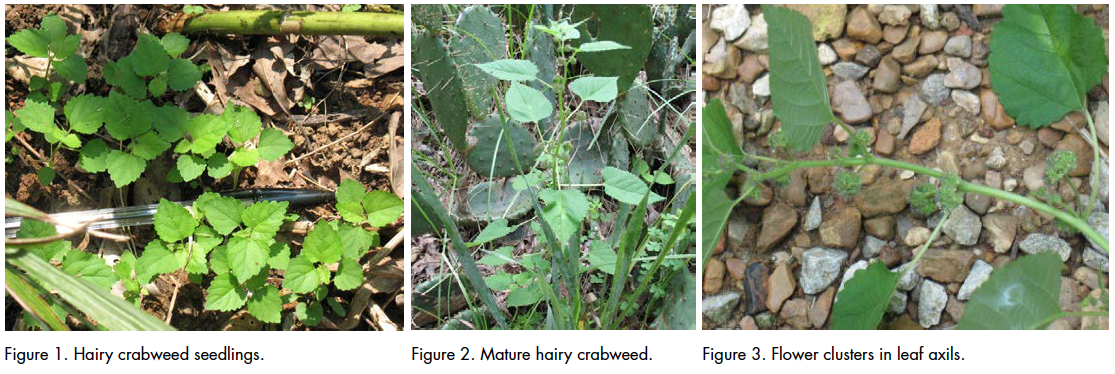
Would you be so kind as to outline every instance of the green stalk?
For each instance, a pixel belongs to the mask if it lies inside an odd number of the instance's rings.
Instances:
[[[1091,147],[1093,151],[1093,162],[1089,179],[1091,187],[1089,201],[1083,218],[1086,219],[1090,216],[1093,209],[1097,202],[1099,181],[1097,175],[1101,166],[1099,147],[1099,143],[1097,138],[1096,129],[1092,116],[1087,108],[1087,105],[1084,105],[1083,112],[1089,125],[1090,139]]]
[[[276,35],[291,34],[314,35],[357,35],[402,38],[404,29],[404,14],[395,14],[360,12],[320,12],[264,10],[237,10],[233,11],[212,12],[190,17],[181,22],[174,22],[167,25],[168,31],[182,33],[205,33],[255,35]]]

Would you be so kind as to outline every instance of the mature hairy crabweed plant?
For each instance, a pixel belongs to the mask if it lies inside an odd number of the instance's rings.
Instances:
[[[662,132],[650,112],[648,84],[635,80],[652,48],[654,25],[649,6],[578,6],[571,9],[545,5],[508,7],[509,27],[522,26],[519,44],[509,49],[503,21],[484,6],[466,8],[453,26],[442,25],[444,7],[416,7],[415,15],[426,31],[415,35],[415,68],[427,91],[438,124],[456,150],[465,154],[469,168],[490,180],[469,189],[460,220],[485,224],[473,242],[464,242],[456,220],[440,202],[426,174],[415,166],[414,218],[444,238],[455,251],[470,285],[460,285],[478,294],[484,304],[446,322],[444,327],[486,327],[493,321],[501,328],[610,329],[651,323],[627,321],[629,317],[653,318],[660,328],[693,328],[694,282],[687,263],[695,257],[690,247],[695,203],[691,173],[680,181],[665,172],[692,136],[691,130],[674,146],[662,146]],[[513,224],[532,210],[536,213],[530,225],[542,248],[516,257],[512,246],[484,249],[527,223]],[[585,219],[612,220],[612,214],[603,211],[603,199],[585,192],[598,187],[619,206],[611,236],[585,227]],[[612,109],[604,127],[596,130],[584,121],[588,114],[581,109],[590,102]],[[654,171],[645,159],[629,154],[631,145],[646,148],[657,144],[664,152],[664,161]],[[515,313],[510,324],[492,296],[492,291],[507,291],[506,306]],[[662,203],[662,214],[651,224],[645,223],[649,206]],[[652,190],[655,184],[678,191],[671,200]],[[599,285],[599,300],[586,299],[586,284]],[[475,264],[491,266],[496,272],[484,278]],[[598,15],[607,13],[624,19],[596,22]],[[476,262],[469,248],[479,248],[485,255]],[[662,35],[660,43],[674,43],[675,35]],[[677,17],[692,20],[687,11],[677,10]],[[583,66],[591,75],[577,76]],[[448,48],[443,42],[443,35],[449,35]]]
[[[80,152],[80,166],[88,172],[107,172],[117,188],[127,185],[138,179],[149,163],[171,148],[178,156],[176,166],[167,176],[170,182],[190,181],[207,172],[210,177],[218,179],[239,174],[239,170],[256,164],[261,160],[275,161],[292,149],[294,144],[280,131],[272,128],[263,129],[261,120],[252,109],[229,102],[221,115],[203,114],[192,116],[184,109],[174,104],[166,94],[188,90],[199,82],[207,65],[199,66],[180,56],[188,47],[189,39],[176,33],[168,33],[160,39],[150,34],[140,35],[133,51],[119,60],[106,62],[102,71],[105,81],[113,88],[106,97],[89,94],[67,97],[70,86],[85,84],[88,66],[79,52],[80,36],[68,34],[66,23],[57,14],[43,17],[40,29],[24,29],[8,37],[7,43],[28,56],[48,59],[44,76],[31,77],[28,96],[22,109],[6,112],[5,142],[10,142],[17,133],[27,130],[41,134],[52,147],[44,168],[38,170],[39,181],[44,185],[50,184],[55,176],[53,156],[60,148]],[[217,148],[227,135],[234,146],[228,155]],[[60,122],[55,119],[60,108],[65,120]]]
[[[941,209],[943,216],[926,241],[915,253],[914,264],[893,272],[877,260],[855,274],[838,295],[833,309],[832,327],[836,329],[876,329],[902,276],[913,270],[954,210],[963,202],[963,192],[984,194],[1028,207],[1056,218],[1059,224],[1080,233],[1102,250],[1108,251],[1108,240],[1085,221],[1096,202],[1098,164],[1093,166],[1091,195],[1086,204],[1074,210],[1047,191],[1037,191],[1031,196],[1023,196],[964,181],[960,177],[918,165],[874,156],[861,132],[854,132],[832,114],[825,80],[806,16],[780,6],[762,5],[770,30],[770,74],[773,111],[782,124],[781,132],[772,136],[772,144],[785,146],[795,151],[806,151],[816,146],[827,123],[836,123],[852,135],[844,152],[830,152],[827,160],[784,160],[747,154],[735,143],[731,125],[719,100],[713,100],[703,110],[703,198],[702,247],[707,262],[734,206],[757,191],[759,184],[784,179],[794,170],[807,167],[854,168],[865,165],[880,165],[908,170],[938,179],[938,185],[922,184],[911,191],[910,202],[914,209],[926,215]],[[1089,122],[1092,148],[1098,153],[1094,124],[1087,110],[1087,91],[1100,82],[1107,65],[1101,33],[1093,24],[1066,5],[1009,5],[1003,8],[1003,21],[997,24],[990,41],[991,84],[1006,109],[1022,126],[1043,127],[1073,111],[1082,111]],[[1062,316],[1082,314],[1061,312],[1058,302],[1061,262],[1056,254],[1041,253],[1024,257],[997,271],[971,296],[958,327],[965,329],[993,329],[1042,328]],[[1074,154],[1055,151],[1050,157],[1046,174],[1046,184],[1056,185],[1077,162]],[[834,188],[845,196],[858,193],[860,185],[853,173],[840,171],[835,178]],[[743,172],[748,177],[738,198],[732,199],[724,191],[734,172]],[[1107,296],[1097,301],[1104,312],[1082,312],[1107,315]],[[747,167],[745,160],[758,161],[762,168]]]
[[[342,317],[345,308],[327,296],[335,291],[353,290],[364,282],[362,258],[381,242],[378,233],[367,229],[384,226],[396,220],[403,213],[402,201],[394,195],[383,191],[368,191],[356,180],[344,180],[337,192],[338,208],[345,221],[320,221],[308,232],[298,252],[292,253],[291,244],[274,239],[283,224],[297,219],[297,215],[287,214],[287,202],[265,201],[247,205],[239,200],[209,192],[203,194],[188,207],[162,199],[157,209],[154,225],[158,238],[147,243],[140,256],[125,250],[118,262],[111,266],[95,254],[73,249],[70,241],[60,240],[22,247],[41,260],[61,262],[61,272],[86,280],[102,292],[118,287],[123,299],[139,307],[149,291],[145,286],[160,275],[184,270],[192,283],[207,284],[204,309],[219,311],[232,311],[244,308],[257,319],[266,323],[281,323],[285,305],[295,303],[290,313],[305,325],[314,327],[323,320],[326,303]],[[25,218],[17,235],[21,238],[51,237],[58,234],[53,224]],[[49,306],[64,317],[70,313],[67,303],[75,300],[50,300]],[[102,316],[91,315],[100,323],[106,322]]]

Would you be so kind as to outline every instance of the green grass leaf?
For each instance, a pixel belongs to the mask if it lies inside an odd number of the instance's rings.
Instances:
[[[342,258],[340,262],[338,269],[334,277],[333,282],[335,287],[340,290],[352,290],[359,286],[363,283],[363,272],[361,266],[356,260],[349,258]]]
[[[1083,17],[1071,5],[1020,4],[1005,6],[1002,11],[1003,19],[995,27],[991,36],[989,62],[992,88],[998,95],[1001,103],[1020,126],[1043,127],[1064,117],[1069,111],[1086,109],[1087,92],[1099,82],[1107,70],[1108,62],[1104,53],[1106,44],[1103,34],[1092,19]]]
[[[161,200],[154,218],[155,220],[154,225],[160,239],[168,243],[172,243],[180,241],[193,234],[198,224],[198,222],[185,207],[163,198]]]
[[[588,207],[588,201],[581,191],[572,189],[562,190],[545,189],[539,192],[539,197],[546,202],[543,212],[543,216],[552,228],[558,240],[565,241],[576,231],[580,230],[580,225],[587,213]]]
[[[161,43],[168,55],[173,58],[176,58],[184,52],[188,47],[190,40],[178,33],[168,33],[161,38]]]
[[[480,64],[475,64],[479,69],[501,80],[521,82],[524,81],[532,81],[536,79],[539,72],[538,68],[533,62],[524,60],[512,59],[503,59]]]
[[[110,150],[106,158],[107,163],[106,165],[111,179],[118,188],[131,183],[138,179],[146,167],[146,161],[140,157],[116,150]]]
[[[535,122],[550,116],[553,111],[553,107],[543,94],[535,89],[516,82],[512,82],[510,89],[506,92],[505,101],[508,112],[512,118],[520,122]]]
[[[403,212],[403,203],[401,199],[395,195],[386,191],[373,190],[367,192],[362,200],[362,204],[367,215],[367,220],[372,226],[379,227],[385,226],[398,219]]]
[[[171,144],[167,142],[157,135],[155,131],[149,131],[134,139],[130,146],[132,154],[148,160],[153,160],[170,148]]]
[[[167,249],[162,241],[156,239],[150,242],[145,248],[143,253],[137,260],[135,266],[138,280],[142,285],[151,282],[158,275],[176,271],[181,265],[178,259]]]
[[[971,298],[967,303],[957,329],[981,329],[994,330],[1017,329],[1039,329],[1053,321],[1052,317],[1061,312],[1059,301],[1061,282],[1060,270],[1062,266],[1060,257],[1051,251],[1025,256],[1002,268],[995,270],[989,278],[973,293]]]
[[[67,58],[56,63],[55,66],[58,75],[77,84],[83,84],[86,82],[88,70],[88,65],[84,57],[74,54]]]
[[[253,294],[247,302],[247,309],[252,315],[261,321],[267,323],[281,323],[281,318],[282,304],[279,290],[272,285],[267,284],[262,287],[253,291]]]
[[[269,245],[250,238],[234,237],[229,240],[226,256],[228,266],[231,274],[238,279],[248,279],[261,271],[269,258]]]
[[[812,26],[806,17],[797,12],[781,6],[763,5],[762,9],[768,23],[771,97],[774,115],[780,119],[791,147],[798,151],[806,151],[812,148],[820,139],[824,128],[828,123],[837,121],[831,110],[825,76],[820,66],[816,46],[812,38]]]
[[[180,155],[177,161],[177,167],[180,174],[184,181],[190,181],[200,176],[205,169],[207,164],[205,159],[195,155]]]
[[[852,278],[846,283],[844,289],[836,296],[836,302],[833,306],[832,324],[831,328],[835,330],[846,330],[850,329],[867,330],[873,330],[878,327],[894,293],[900,273],[888,270],[884,264],[876,261],[871,263],[867,268],[855,272]]]
[[[293,142],[281,131],[273,128],[267,128],[262,131],[257,149],[259,150],[259,157],[264,160],[269,161],[275,161],[287,154],[294,146]]]
[[[184,91],[193,87],[202,77],[202,73],[197,66],[185,59],[175,59],[170,61],[167,72],[167,82],[169,87],[176,91]]]
[[[475,246],[484,244],[496,239],[503,237],[515,231],[519,226],[509,226],[507,219],[502,218],[489,222],[488,224],[477,236],[472,242],[466,243],[467,246]]]
[[[206,299],[204,308],[207,310],[230,311],[241,308],[245,303],[247,299],[247,292],[228,274],[221,274],[213,278],[207,291]]]
[[[601,102],[608,102],[614,100],[617,96],[617,77],[583,77],[575,80],[568,86],[571,91],[583,100]]]
[[[207,172],[210,177],[217,179],[223,178],[231,174],[234,168],[234,166],[229,160],[227,156],[221,153],[215,153],[207,159]]]
[[[96,138],[87,142],[82,148],[80,152],[80,165],[87,171],[93,173],[106,171],[107,167],[107,162],[109,151],[106,143],[102,139]]]
[[[228,160],[232,162],[235,165],[241,167],[247,167],[255,165],[259,162],[259,151],[255,149],[237,148],[232,154],[228,156]]]
[[[319,279],[312,262],[304,255],[299,255],[290,261],[284,274],[283,283],[283,287],[290,290],[295,293],[307,293],[313,291],[319,284]]]
[[[649,190],[646,184],[638,177],[628,172],[609,166],[604,169],[602,173],[604,180],[605,193],[623,203],[633,205],[638,205]],[[663,197],[651,191],[647,203],[652,204],[664,200]]]
[[[624,45],[611,41],[596,41],[582,44],[577,48],[582,52],[599,52],[615,50],[622,49],[631,49],[631,47]]]
[[[227,106],[224,112],[220,115],[220,119],[226,122],[229,127],[227,132],[230,138],[234,141],[241,144],[253,139],[260,134],[262,127],[261,120],[255,112],[250,108],[243,106],[233,104]]]
[[[281,226],[288,206],[288,202],[263,201],[265,202],[258,202],[246,208],[242,214],[242,222],[253,231],[253,237],[260,236],[270,238],[276,234]]]
[[[150,77],[167,70],[171,59],[162,45],[161,41],[151,34],[143,34],[139,36],[134,49],[129,55],[136,59],[132,64],[132,68],[136,75],[143,77]]]
[[[184,135],[190,118],[188,112],[182,108],[172,104],[156,107],[153,113],[154,125],[155,129],[162,138],[168,142],[174,142],[180,140]]]
[[[73,131],[85,134],[92,134],[98,131],[104,124],[104,116],[103,109],[106,103],[105,98],[89,94],[84,94],[71,98],[65,105],[64,112],[70,127]]]
[[[197,209],[204,213],[205,220],[211,225],[216,232],[222,235],[227,236],[240,225],[243,212],[246,208],[242,202],[234,198],[222,196],[195,203]]]
[[[69,250],[71,246],[71,242],[67,240],[59,240],[46,243],[26,245],[21,247],[26,248],[45,261],[62,259]],[[32,219],[26,219],[21,220],[19,229],[17,232],[16,237],[21,239],[50,237],[58,234],[57,228],[52,224]]]
[[[331,225],[322,223],[315,225],[307,235],[303,244],[302,254],[313,263],[333,263],[338,261],[342,256],[342,243],[340,235]]]
[[[20,122],[29,129],[41,133],[45,133],[52,132],[56,127],[54,123],[55,110],[47,103],[31,99],[24,101],[24,107],[13,112],[18,117]]]

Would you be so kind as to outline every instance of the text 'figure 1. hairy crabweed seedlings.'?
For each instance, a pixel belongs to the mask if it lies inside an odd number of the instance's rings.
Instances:
[[[170,149],[178,155],[176,167],[167,175],[170,182],[191,181],[207,171],[211,178],[237,177],[242,168],[255,165],[261,160],[275,161],[293,148],[293,144],[281,131],[271,128],[263,129],[260,118],[252,109],[228,102],[222,115],[202,114],[192,116],[165,96],[169,93],[189,90],[199,82],[208,65],[197,65],[181,56],[188,47],[189,39],[177,33],[169,33],[160,38],[150,34],[140,34],[132,52],[116,61],[107,61],[101,71],[105,82],[113,88],[106,97],[87,93],[67,98],[70,85],[85,84],[88,67],[79,51],[81,37],[68,34],[66,23],[57,14],[44,17],[40,29],[24,29],[8,37],[7,43],[31,58],[47,59],[43,76],[31,76],[29,87],[30,92],[21,109],[7,112],[5,141],[9,142],[23,130],[40,133],[51,146],[51,154],[45,155],[46,167],[38,170],[40,183],[49,185],[55,177],[53,153],[62,148],[80,152],[80,166],[87,172],[107,172],[117,188],[130,184],[139,178],[149,163]],[[236,145],[228,155],[217,148],[226,136]],[[60,108],[65,120],[60,123],[55,118]]]
[[[831,187],[846,200],[887,199],[887,196],[864,196],[884,189],[862,187],[859,170],[869,167],[890,167],[920,174],[937,180],[908,189],[908,202],[915,214],[928,218],[932,231],[911,246],[913,260],[892,270],[879,259],[864,260],[860,270],[850,269],[832,307],[831,327],[835,329],[875,329],[899,296],[904,306],[906,292],[919,284],[922,298],[938,289],[944,294],[943,286],[929,280],[919,281],[931,256],[934,266],[941,266],[942,252],[967,252],[930,249],[945,232],[958,245],[973,245],[978,237],[959,237],[953,226],[972,215],[965,206],[965,195],[981,194],[1054,217],[1062,236],[1083,238],[1084,251],[1108,252],[1107,230],[1097,230],[1093,207],[1104,206],[1096,200],[1102,162],[1095,129],[1087,103],[1088,94],[1106,72],[1106,58],[1099,29],[1068,5],[1007,5],[990,38],[990,84],[1009,114],[1027,127],[1045,127],[1074,111],[1082,112],[1090,125],[1086,133],[1092,167],[1088,186],[1071,185],[1065,177],[1079,166],[1082,155],[1060,150],[1050,154],[1045,167],[1044,186],[1024,196],[964,180],[961,176],[913,163],[879,157],[870,148],[872,137],[845,124],[833,112],[809,19],[796,11],[780,6],[764,5],[760,8],[769,28],[770,92],[773,114],[781,123],[768,142],[783,159],[755,154],[756,148],[740,146],[722,102],[714,99],[703,108],[703,248],[706,262],[718,243],[735,206],[766,188],[765,183],[780,183],[801,168],[838,168]],[[962,329],[1040,329],[1065,316],[1107,316],[1107,292],[1101,275],[1099,297],[1087,299],[1092,311],[1063,311],[1058,302],[1062,264],[1069,256],[1068,244],[1058,258],[1056,243],[1042,244],[1040,249],[1024,241],[1020,246],[1030,254],[995,270],[981,283],[963,284],[967,305],[956,326]],[[845,150],[828,149],[826,159],[798,159],[802,152],[815,149],[830,122],[849,136]],[[802,287],[808,286],[803,274],[830,250],[814,249],[804,253]],[[733,198],[725,192],[739,172],[739,197]],[[822,223],[821,234],[827,244],[834,233]],[[937,322],[921,320],[922,327],[936,326]],[[1106,212],[1102,214],[1101,228],[1106,227]],[[1038,50],[1037,44],[1055,46]],[[1072,188],[1057,189],[1059,182]],[[1072,198],[1060,198],[1066,190]],[[1086,187],[1091,194],[1077,193]],[[763,225],[771,224],[764,215]]]
[[[456,7],[415,6],[420,31],[415,36],[415,75],[421,79],[438,130],[429,133],[437,142],[443,133],[477,176],[452,176],[451,189],[458,180],[483,179],[446,207],[439,200],[433,183],[438,173],[415,167],[414,216],[445,240],[444,245],[454,250],[469,286],[460,281],[461,295],[477,295],[484,304],[449,318],[444,303],[415,301],[416,321],[448,317],[442,328],[487,327],[494,321],[499,327],[565,329],[641,327],[652,324],[661,328],[685,328],[686,319],[671,318],[688,308],[692,327],[693,276],[687,264],[695,257],[690,247],[695,206],[692,169],[681,168],[680,149],[691,146],[692,126],[675,129],[685,114],[666,101],[656,109],[648,104],[657,92],[636,78],[643,69],[651,70],[646,60],[654,43],[676,46],[677,37],[654,24],[693,18],[686,8],[662,8],[668,16],[655,17],[648,6],[521,6],[500,7],[507,26],[494,7],[470,6],[453,17]],[[483,227],[473,241],[465,243],[459,231],[472,224]],[[673,123],[655,123],[651,109],[674,113]],[[440,278],[433,278],[415,289],[443,292]],[[603,108],[605,126],[594,126],[587,117]],[[602,14],[622,14],[625,22],[600,22]],[[525,239],[538,243],[532,249],[509,245]],[[502,308],[491,296],[493,292],[505,295]],[[681,138],[666,139],[662,125]],[[663,212],[650,222],[646,218],[651,210]],[[491,275],[482,276],[476,265],[490,269]],[[669,80],[659,90],[679,88]],[[682,59],[687,54],[679,52],[669,58]],[[632,146],[643,156],[631,155]],[[509,324],[503,310],[511,312]]]

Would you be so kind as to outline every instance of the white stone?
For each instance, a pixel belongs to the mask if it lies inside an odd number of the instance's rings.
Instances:
[[[734,42],[737,47],[751,52],[762,53],[767,51],[768,45],[767,22],[766,24],[764,14],[760,14],[752,18],[751,25],[742,37]]]
[[[715,30],[720,31],[728,40],[733,41],[739,38],[748,29],[751,22],[750,15],[743,4],[729,4],[717,8],[712,11],[710,23],[710,27]]]
[[[770,88],[770,75],[771,74],[767,73],[755,81],[752,87],[752,91],[754,95],[761,97],[768,97],[771,95]]]
[[[978,95],[975,94],[969,91],[957,89],[951,92],[951,98],[957,105],[972,115],[976,115],[980,113],[981,105]]]
[[[921,279],[921,276],[917,273],[916,269],[912,269],[903,275],[902,275],[897,282],[897,289],[903,291],[911,291],[917,286]],[[909,262],[898,267],[892,270],[892,272],[900,273],[916,265],[912,262]]]
[[[818,54],[819,60],[822,66],[825,66],[834,63],[838,57],[832,47],[824,43],[818,44]]]
[[[927,279],[921,284],[918,300],[918,315],[921,326],[925,328],[929,328],[939,323],[941,314],[947,304],[948,296],[943,286]]]
[[[806,214],[803,223],[803,229],[806,231],[811,231],[817,229],[822,222],[822,212],[819,197],[814,197],[808,212]]]
[[[973,292],[977,289],[990,277],[993,267],[984,261],[982,260],[977,260],[970,269],[968,275],[957,294],[957,298],[960,300],[968,300]]]

